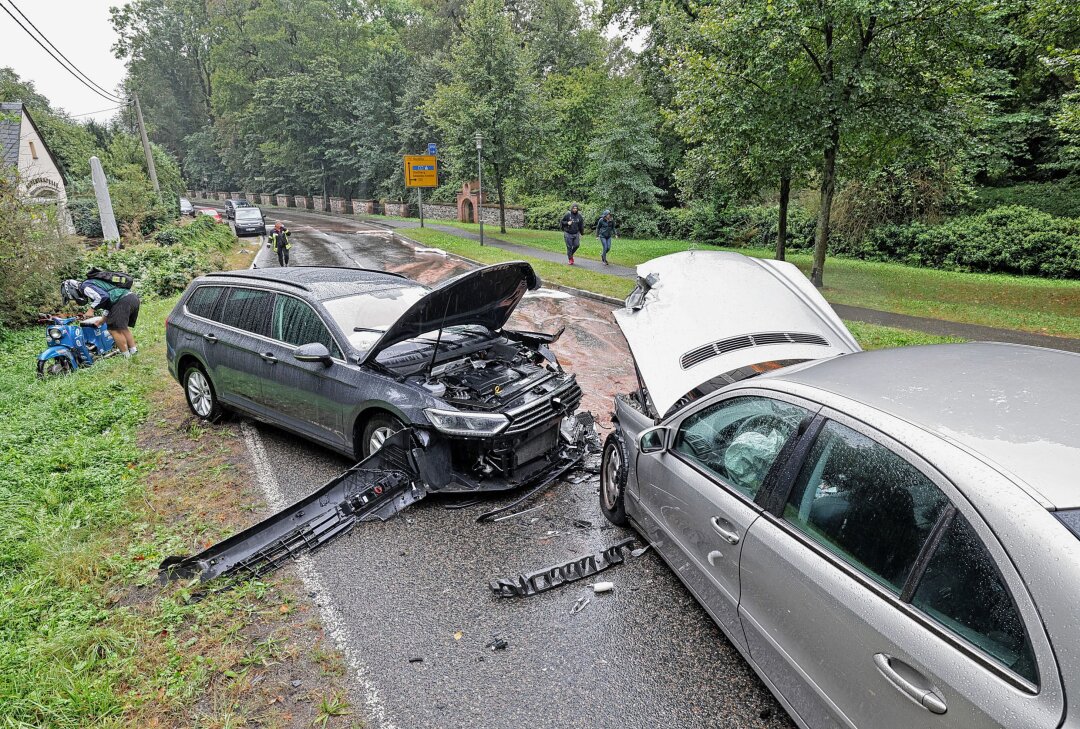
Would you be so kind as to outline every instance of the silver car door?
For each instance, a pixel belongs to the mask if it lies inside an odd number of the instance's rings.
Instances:
[[[936,471],[902,446],[832,412],[792,487],[782,511],[765,515],[752,525],[743,549],[741,618],[752,659],[807,726],[900,729],[916,727],[1009,728],[1056,727],[1061,703],[1040,694],[1036,655],[1048,653],[1043,632],[1025,629],[1035,612],[1011,566],[996,560],[968,521],[954,506],[955,490]]]
[[[669,448],[663,452],[639,455],[637,465],[641,504],[648,520],[655,524],[658,538],[654,545],[736,644],[745,645],[737,611],[739,599],[739,559],[744,535],[761,510],[753,501],[784,445],[810,411],[790,403],[757,394],[714,401],[671,422]]]

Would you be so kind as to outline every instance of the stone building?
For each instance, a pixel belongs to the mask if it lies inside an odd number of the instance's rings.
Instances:
[[[22,102],[2,102],[0,106],[0,165],[5,175],[10,175],[12,170],[18,171],[20,195],[34,202],[53,203],[64,209],[67,203],[66,180],[60,165],[47,146],[38,128]]]

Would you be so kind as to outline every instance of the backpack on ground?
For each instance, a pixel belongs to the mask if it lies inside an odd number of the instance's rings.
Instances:
[[[125,290],[131,289],[134,282],[133,277],[129,274],[123,272],[111,271],[93,267],[88,271],[87,278],[99,282],[103,282],[112,286],[106,289],[111,293],[113,288],[117,288]]]

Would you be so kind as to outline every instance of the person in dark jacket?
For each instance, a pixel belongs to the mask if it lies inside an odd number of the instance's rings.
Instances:
[[[581,241],[581,237],[584,231],[584,217],[580,214],[578,205],[574,204],[569,211],[563,216],[560,226],[563,231],[569,265],[574,265],[574,255],[580,246]]]
[[[603,214],[596,224],[596,233],[602,247],[602,262],[606,265],[610,265],[606,257],[610,251],[612,237],[618,238],[616,223],[610,210],[605,210]]]
[[[272,247],[278,257],[280,267],[287,267],[289,264],[289,251],[291,248],[288,229],[279,221],[275,225],[268,237],[267,246]]]

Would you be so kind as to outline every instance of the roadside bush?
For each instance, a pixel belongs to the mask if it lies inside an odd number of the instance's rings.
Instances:
[[[779,212],[777,205],[768,205],[733,207],[718,207],[705,204],[694,204],[685,208],[663,211],[660,217],[662,233],[671,238],[688,239],[710,244],[735,247],[774,247],[778,232]],[[804,249],[812,247],[816,220],[812,214],[800,205],[793,203],[789,205],[788,216],[787,247],[791,249]]]
[[[1001,206],[1018,205],[1030,208],[1061,217],[1080,218],[1080,177],[1071,177],[1062,180],[1036,183],[1026,183],[1002,187],[989,187],[976,189],[975,198],[970,207],[976,211],[983,211]]]
[[[570,208],[573,202],[545,196],[539,196],[522,199],[525,209],[525,224],[527,228],[539,230],[559,230],[562,217]]]
[[[896,261],[914,265],[961,271],[998,272],[1040,276],[1050,278],[1080,278],[1080,219],[1059,217],[1023,206],[1001,206],[979,214],[954,218],[938,226],[915,224],[904,226],[886,225],[871,231],[862,243],[853,246],[841,245],[834,248],[835,253],[871,260]]]

